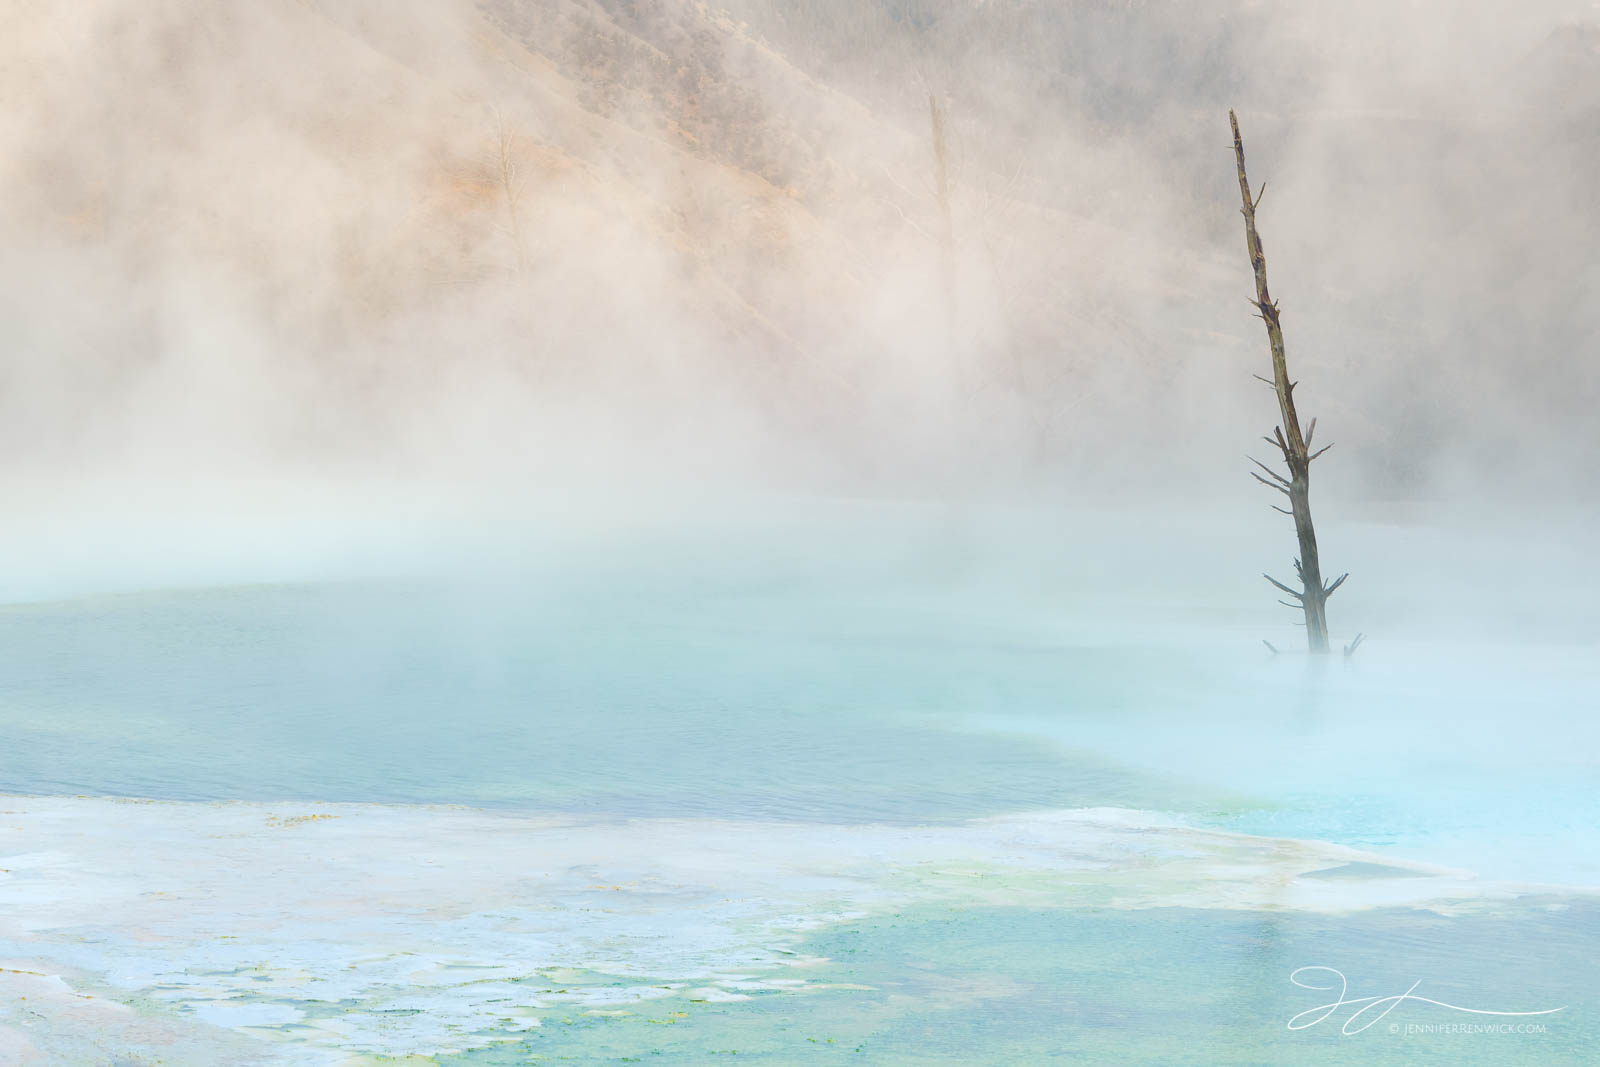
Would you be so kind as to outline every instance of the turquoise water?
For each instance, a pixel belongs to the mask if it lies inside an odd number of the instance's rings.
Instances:
[[[1224,795],[1127,767],[1111,756],[966,724],[974,710],[1025,707],[1113,707],[1129,697],[1113,685],[1117,674],[1137,672],[1137,654],[985,643],[965,646],[913,632],[860,637],[744,610],[709,616],[691,601],[650,602],[613,594],[599,603],[580,594],[461,600],[458,592],[431,586],[261,586],[121,596],[0,609],[0,743],[7,752],[0,788],[16,792],[114,794],[176,799],[291,799],[474,804],[641,815],[704,815],[859,821],[940,819],[1023,809],[1111,804],[1160,809],[1221,803]]]
[[[1026,612],[1004,624],[1005,603],[790,584],[755,590],[627,584],[579,575],[494,587],[434,584],[302,584],[156,592],[0,607],[0,790],[171,798],[452,803],[634,815],[703,815],[853,822],[942,820],[1008,811],[1114,805],[1181,814],[1200,824],[1252,833],[1329,840],[1516,880],[1600,886],[1600,717],[1600,669],[1586,650],[1376,645],[1355,662],[1315,665],[1232,640],[1051,631]]]
[[[173,589],[15,604],[0,608],[0,791],[180,799],[456,804],[529,811],[838,824],[950,824],[981,815],[1076,807],[1123,807],[1169,814],[1194,826],[1333,842],[1538,887],[1533,895],[1451,916],[1397,908],[1340,915],[1090,907],[914,909],[821,927],[797,950],[823,958],[800,989],[715,1005],[674,993],[622,1015],[546,1015],[536,1033],[462,1056],[463,1062],[728,1062],[1581,1063],[1595,1039],[1597,910],[1581,892],[1600,885],[1600,669],[1588,646],[1376,638],[1351,662],[1268,655],[1247,612],[1123,595],[1114,577],[1068,591],[1009,576],[930,584],[938,558],[886,575],[870,563],[772,568],[705,556],[610,568],[545,566],[422,581],[316,582]],[[1289,1031],[1286,1021],[1315,1002],[1287,979],[1296,966],[1338,966],[1357,992],[1397,995],[1421,978],[1438,999],[1496,1009],[1566,1005],[1539,1034]],[[638,981],[572,967],[559,981],[577,986]],[[1454,1018],[1407,1003],[1404,1022],[1436,1025]]]
[[[906,913],[835,927],[811,939],[806,948],[832,961],[812,978],[840,986],[799,995],[771,993],[735,1006],[668,998],[620,1018],[558,1013],[527,1040],[446,1061],[477,1065],[535,1062],[993,1064],[1029,1063],[1554,1065],[1591,1063],[1600,1032],[1599,967],[1591,951],[1600,916],[1593,902],[1564,907],[1534,901],[1507,915],[1454,918],[1398,908],[1345,917],[1172,909],[1119,911],[1005,909]],[[1334,994],[1296,987],[1288,977],[1301,966],[1335,968],[1348,980],[1348,997],[1414,995],[1481,1010],[1563,1011],[1530,1018],[1479,1017],[1419,1002],[1403,1002],[1369,1028],[1345,1025],[1362,1005],[1342,1007],[1317,1024],[1301,1014],[1332,1002]],[[1506,1032],[1446,1028],[1505,1023],[1538,1029]],[[605,983],[605,976],[567,976],[568,981]],[[1308,984],[1333,980],[1306,973]]]

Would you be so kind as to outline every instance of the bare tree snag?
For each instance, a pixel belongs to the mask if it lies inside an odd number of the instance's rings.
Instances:
[[[932,144],[935,168],[935,195],[940,217],[939,241],[941,248],[947,303],[953,299],[954,283],[953,271],[954,249],[954,232],[950,199],[951,195],[945,122],[936,96],[930,92],[929,98]]]
[[[950,346],[950,359],[956,371],[963,370],[956,335],[958,319],[955,309],[955,222],[950,213],[950,151],[944,128],[944,113],[939,107],[939,98],[928,92],[928,121],[933,128],[933,197],[939,208],[939,281],[944,288],[944,321]]]
[[[1288,375],[1279,308],[1270,296],[1262,247],[1256,226],[1255,211],[1265,187],[1253,197],[1246,174],[1243,145],[1236,117],[1231,109],[1229,113],[1247,241],[1247,250],[1253,269],[1256,292],[1255,306],[1267,329],[1273,367],[1272,385],[1279,403],[1281,423],[1266,440],[1280,451],[1290,476],[1286,478],[1257,461],[1252,460],[1268,477],[1251,471],[1256,480],[1287,496],[1295,525],[1300,553],[1294,564],[1301,588],[1300,592],[1264,574],[1271,584],[1295,600],[1287,605],[1303,610],[1309,651],[1324,654],[1330,650],[1325,601],[1349,577],[1347,573],[1328,585],[1323,584],[1315,532],[1309,505],[1309,469],[1312,461],[1328,449],[1309,452],[1316,426],[1315,418],[1303,437],[1294,401],[1295,384]],[[1353,654],[1354,644],[1346,652]]]
[[[970,371],[959,335],[961,320],[957,310],[957,287],[954,222],[952,208],[952,184],[946,118],[937,96],[930,92],[929,105],[934,173],[934,195],[939,217],[937,239],[939,246],[939,264],[948,362],[955,382],[963,382]]]
[[[519,208],[525,181],[518,168],[518,147],[515,135],[508,127],[497,108],[494,113],[496,144],[496,156],[493,163],[496,172],[495,176],[507,211],[509,224],[506,233],[513,245],[516,274],[521,274],[526,268],[527,262],[522,223]]]

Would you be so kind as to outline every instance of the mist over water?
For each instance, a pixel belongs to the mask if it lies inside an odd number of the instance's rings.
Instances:
[[[373,482],[482,484],[489,506],[531,485],[725,484],[880,493],[1094,491],[1122,499],[1180,484],[1223,493],[1274,412],[1258,382],[1266,351],[1250,309],[1224,113],[1239,109],[1254,179],[1268,183],[1261,226],[1304,402],[1336,445],[1319,482],[1337,499],[1467,500],[1488,492],[1536,509],[1593,502],[1593,265],[1593,13],[1586,4],[1485,5],[1474,19],[1453,6],[1219,4],[1181,13],[1159,4],[733,4],[727,14],[682,3],[272,3],[247,12],[107,1],[65,9],[23,4],[7,40],[3,255],[8,478],[56,484],[96,475],[123,487],[261,480],[359,491]],[[947,233],[929,127],[930,94],[946,116]]]
[[[945,505],[765,499],[759,509],[567,541],[525,526],[508,538],[491,535],[434,570],[377,568],[360,580],[312,581],[313,567],[276,582],[164,588],[12,605],[2,616],[10,786],[21,791],[218,799],[468,803],[537,811],[909,823],[1018,811],[1111,805],[1180,814],[1204,824],[1379,848],[1518,881],[1593,882],[1594,748],[1584,712],[1600,692],[1582,605],[1560,600],[1559,578],[1573,563],[1547,548],[1545,573],[1524,570],[1521,600],[1500,594],[1517,623],[1493,628],[1449,617],[1451,603],[1417,605],[1429,582],[1402,568],[1388,588],[1352,595],[1346,608],[1383,635],[1354,660],[1319,663],[1294,654],[1295,628],[1241,580],[1255,546],[1227,545],[1237,525],[1188,528],[1235,574],[1192,576],[1153,516],[1128,529],[1128,512],[976,510]],[[1443,539],[1352,526],[1342,541],[1353,566],[1384,573],[1382,559],[1474,573],[1494,561]]]
[[[1279,1032],[1299,1005],[1279,970],[1337,959],[1401,990],[1419,967],[1473,1004],[1568,1003],[1579,1022],[1516,1047],[1450,1043],[1452,1062],[1580,1062],[1593,1025],[1593,964],[1554,945],[1593,943],[1600,870],[1600,627],[1592,562],[1600,289],[1600,9],[1585,1],[1398,3],[643,0],[273,0],[243,8],[171,0],[17,3],[0,38],[0,621],[0,784],[17,825],[1,849],[3,992],[44,1007],[0,1018],[0,1060],[90,1063],[107,1046],[170,1062],[361,1063],[381,1054],[517,1063],[534,1053],[697,1062],[726,1045],[783,1064],[802,1025],[887,1062],[970,1062],[981,1048],[1158,1063],[1196,1047],[1216,1061],[1402,1062],[1401,1050]],[[1248,473],[1279,416],[1245,253],[1226,114],[1237,109],[1302,419],[1318,418],[1312,498],[1325,575],[1352,574],[1329,604],[1335,647],[1366,634],[1358,654],[1320,661],[1262,573],[1293,580],[1294,530]],[[133,1015],[73,1016],[80,988]]]

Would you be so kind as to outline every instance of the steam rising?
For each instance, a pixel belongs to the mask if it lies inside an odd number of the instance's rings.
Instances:
[[[1600,447],[1600,4],[1567,0],[11,0],[0,9],[0,742],[5,755],[0,1061],[342,1062],[352,1056],[610,1059],[645,1048],[696,1063],[716,1054],[1029,1063],[1048,1052],[1113,1062],[1335,1054],[1403,1060],[1412,1050],[1284,1029],[1307,1008],[1294,969],[1338,963],[1366,990],[1529,1010],[1572,1004],[1547,1033],[1499,1031],[1532,1062],[1591,1059],[1600,678],[1594,547]],[[1228,109],[1237,110],[1302,420],[1317,419],[1313,506],[1324,575],[1351,574],[1330,609],[1334,648],[1368,634],[1356,657],[1278,655],[1307,641],[1261,572],[1291,577],[1292,527],[1248,473],[1279,413],[1241,223]],[[1462,1029],[1461,1062],[1505,1047]]]
[[[177,0],[14,4],[0,50],[0,199],[3,348],[0,445],[25,515],[192,513],[502,514],[549,492],[697,500],[732,488],[901,495],[987,493],[1148,501],[1166,488],[1252,507],[1241,455],[1273,421],[1260,325],[1251,319],[1224,114],[1238,108],[1254,175],[1268,183],[1260,220],[1304,404],[1334,442],[1320,491],[1354,509],[1379,501],[1466,503],[1482,497],[1589,506],[1597,488],[1596,240],[1600,30],[1590,3],[1275,4],[821,2],[272,0],[242,7]],[[950,260],[945,262],[928,119],[931,97],[949,118]]]

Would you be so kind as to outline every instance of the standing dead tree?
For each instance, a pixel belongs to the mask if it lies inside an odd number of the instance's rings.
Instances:
[[[945,121],[935,94],[929,93],[929,101],[932,147],[935,170],[935,196],[940,218],[939,238],[942,276],[947,314],[952,316],[955,297],[955,271],[954,230],[951,206],[951,191]]]
[[[509,128],[497,108],[493,114],[495,126],[495,155],[492,164],[508,217],[508,225],[504,231],[514,247],[515,273],[520,274],[528,267],[520,207],[525,181],[518,167],[519,147],[515,133]]]
[[[1257,460],[1251,460],[1265,474],[1250,472],[1257,480],[1288,497],[1290,508],[1274,507],[1294,519],[1300,554],[1294,565],[1302,587],[1299,592],[1268,575],[1263,575],[1272,585],[1294,599],[1283,604],[1303,611],[1309,650],[1313,653],[1326,653],[1330,647],[1325,602],[1348,579],[1348,572],[1329,584],[1323,582],[1314,527],[1309,504],[1309,473],[1311,463],[1332,445],[1310,452],[1316,424],[1314,417],[1303,436],[1294,400],[1295,382],[1289,379],[1278,305],[1270,296],[1262,247],[1256,226],[1255,211],[1266,185],[1253,198],[1246,173],[1242,141],[1236,117],[1231,109],[1229,113],[1247,241],[1247,250],[1253,269],[1257,297],[1253,302],[1267,329],[1273,367],[1272,380],[1256,376],[1275,390],[1282,422],[1265,440],[1279,450],[1290,475],[1286,477]],[[1344,651],[1352,655],[1360,637]]]

